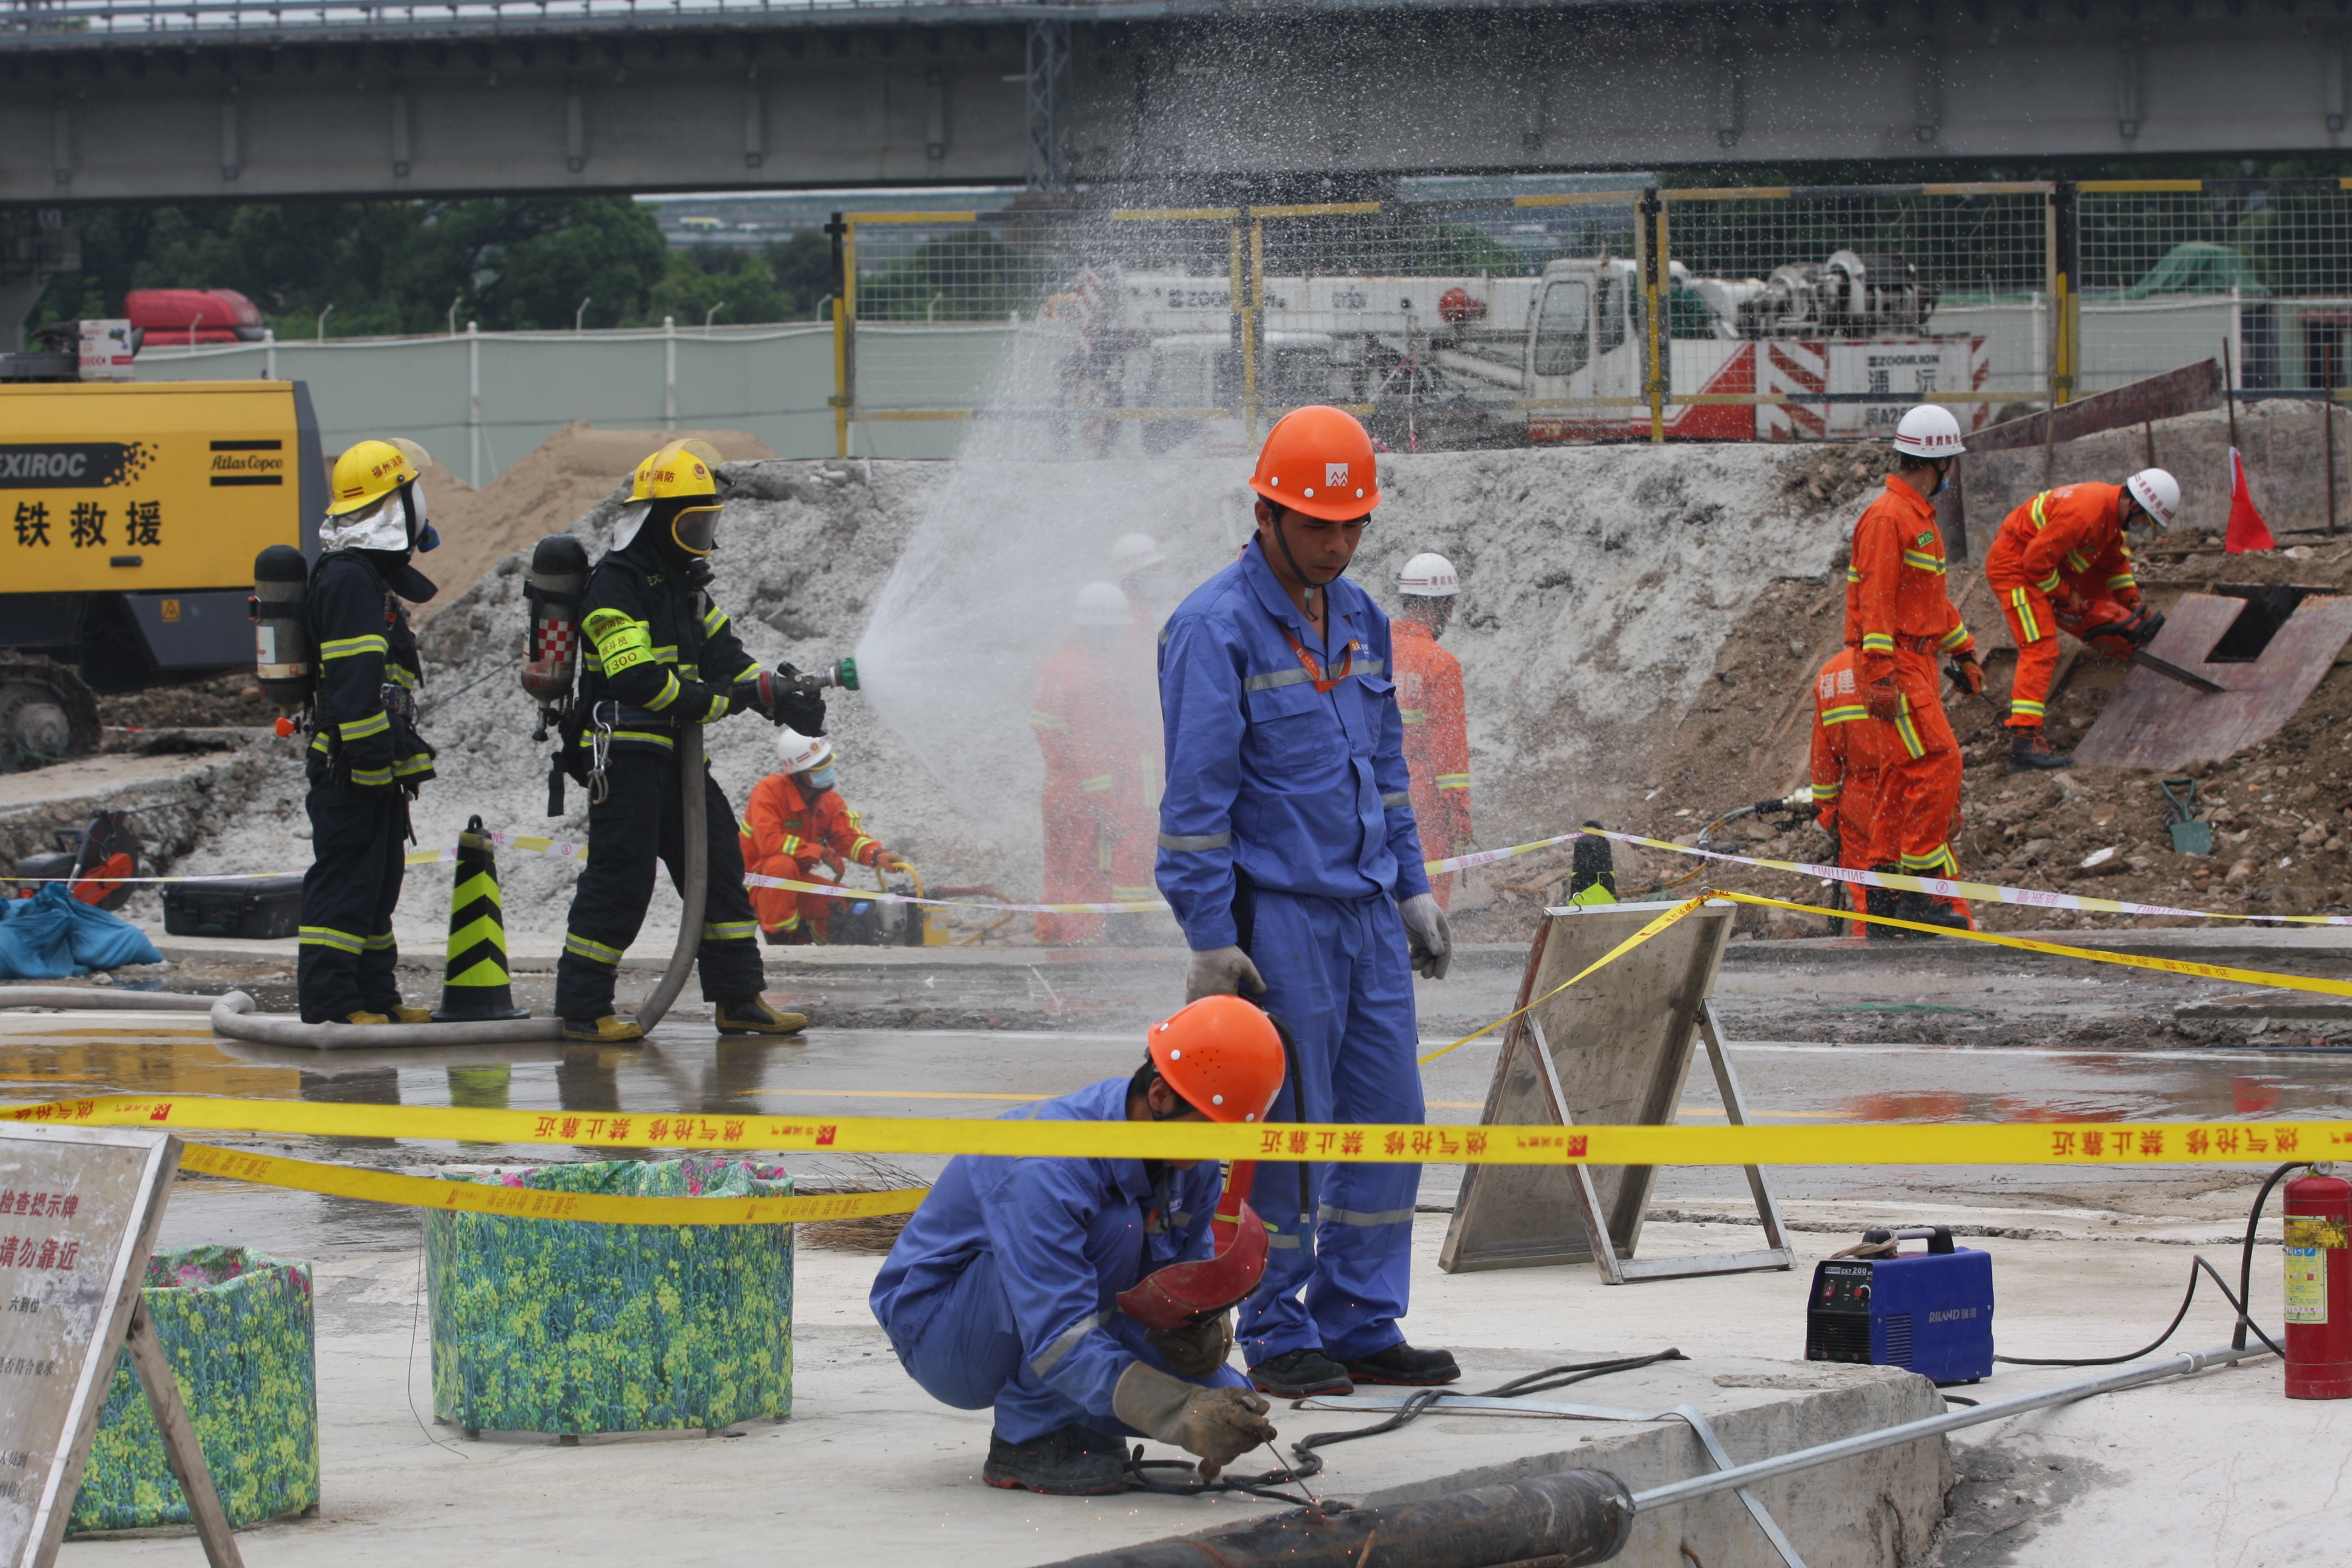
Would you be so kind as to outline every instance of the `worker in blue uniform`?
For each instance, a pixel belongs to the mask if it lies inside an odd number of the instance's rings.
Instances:
[[[1310,405],[1287,414],[1268,434],[1253,479],[1258,531],[1239,559],[1193,592],[1169,620],[1159,655],[1167,769],[1156,877],[1192,947],[1187,997],[1249,992],[1297,1038],[1297,1065],[1273,1119],[1405,1124],[1423,1120],[1412,973],[1442,978],[1450,958],[1450,933],[1423,869],[1392,682],[1389,621],[1371,598],[1342,575],[1380,500],[1372,446],[1360,423],[1338,408]],[[1349,1391],[1356,1382],[1428,1385],[1460,1376],[1450,1353],[1404,1342],[1417,1164],[1265,1164],[1255,1192],[1275,1247],[1263,1285],[1244,1307],[1240,1336],[1256,1388],[1285,1398]]]
[[[1147,1330],[1116,1308],[1118,1296],[1160,1269],[1181,1266],[1196,1282],[1210,1253],[1223,1173],[1215,1161],[958,1155],[952,1159],[897,1240],[872,1289],[870,1305],[905,1369],[931,1395],[960,1409],[993,1408],[994,1426],[982,1476],[989,1485],[1065,1496],[1118,1492],[1132,1483],[1122,1439],[1146,1436],[1198,1455],[1208,1475],[1274,1436],[1266,1403],[1226,1361],[1233,1342],[1230,1306],[1255,1282],[1255,1268],[1178,1328]],[[1137,1071],[1007,1115],[1038,1121],[1261,1121],[1282,1079],[1284,1052],[1273,1023],[1257,1007],[1228,996],[1189,1005],[1149,1031],[1147,1061]]]

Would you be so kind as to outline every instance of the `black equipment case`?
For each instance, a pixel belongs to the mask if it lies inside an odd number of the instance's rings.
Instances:
[[[215,879],[167,884],[163,892],[165,931],[169,935],[266,939],[298,935],[303,877],[296,875]]]

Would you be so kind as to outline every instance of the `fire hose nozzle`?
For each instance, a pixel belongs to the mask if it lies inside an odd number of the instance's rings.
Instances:
[[[859,690],[858,672],[855,658],[842,658],[829,668],[802,672],[790,664],[782,665],[777,672],[779,682],[795,694],[814,695],[834,687],[850,690]]]

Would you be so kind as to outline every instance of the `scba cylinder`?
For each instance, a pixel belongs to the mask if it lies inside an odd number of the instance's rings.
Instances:
[[[2352,1184],[2320,1166],[2288,1184],[2285,1190],[2284,1251],[2285,1258],[2284,1392],[2292,1399],[2339,1399],[2352,1397],[2352,1248],[2347,1248],[2347,1233],[2352,1231]]]
[[[577,665],[580,605],[589,566],[583,544],[572,535],[545,537],[535,549],[525,585],[531,616],[530,656],[520,677],[524,689],[544,710],[560,704],[572,694]]]
[[[256,589],[250,607],[256,632],[256,674],[266,697],[284,712],[292,713],[310,699],[315,683],[307,616],[308,562],[299,550],[284,545],[272,545],[259,552],[254,565]]]

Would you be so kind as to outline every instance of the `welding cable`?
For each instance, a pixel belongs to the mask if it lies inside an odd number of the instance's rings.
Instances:
[[[2249,1331],[2274,1353],[2284,1358],[2283,1349],[2251,1319],[2249,1306],[2252,1262],[2257,1223],[2273,1188],[2291,1171],[2305,1168],[2306,1163],[2290,1163],[2275,1169],[2263,1184],[2251,1208],[2242,1247],[2241,1276],[2238,1292],[2232,1293],[2225,1280],[2201,1255],[2194,1256],[2189,1285],[2179,1308],[2170,1324],[2154,1342],[2138,1351],[2112,1357],[2080,1359],[2032,1358],[1994,1355],[1996,1363],[2032,1366],[2084,1367],[2121,1364],[2149,1355],[2168,1342],[2181,1324],[2197,1291],[2200,1271],[2212,1278],[2217,1287],[2238,1314],[2232,1348],[2242,1349]]]
[[[1528,1374],[1470,1397],[1506,1398],[1547,1392],[1619,1372],[1636,1370],[1664,1362],[1688,1360],[1678,1349],[1673,1348],[1642,1356],[1557,1366]],[[1357,1429],[1310,1434],[1290,1447],[1301,1459],[1315,1458],[1318,1470],[1321,1463],[1315,1450],[1339,1443],[1398,1430],[1420,1417],[1439,1399],[1457,1391],[1441,1386],[1416,1391],[1399,1410],[1381,1422]]]
[[[1276,1489],[1297,1484],[1304,1491],[1304,1480],[1320,1473],[1324,1466],[1319,1457],[1308,1452],[1298,1452],[1298,1464],[1244,1479],[1223,1475],[1212,1479],[1156,1480],[1148,1473],[1154,1470],[1174,1470],[1197,1479],[1198,1466],[1193,1460],[1154,1460],[1143,1458],[1144,1450],[1139,1444],[1127,1460],[1130,1489],[1173,1496],[1195,1496],[1212,1493],[1236,1493],[1297,1507],[1321,1508],[1336,1512],[1348,1506],[1329,1500],[1319,1501],[1309,1495],[1293,1495]]]

